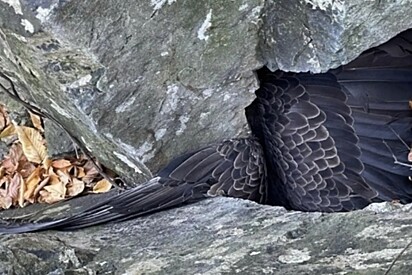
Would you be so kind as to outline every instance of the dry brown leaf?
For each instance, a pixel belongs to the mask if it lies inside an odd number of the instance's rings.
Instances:
[[[56,172],[60,179],[60,183],[61,181],[64,185],[68,184],[71,180],[71,179],[70,175],[69,175],[63,171],[61,170],[57,170]]]
[[[60,160],[56,160],[52,161],[52,167],[57,168],[55,169],[59,169],[68,168],[72,166],[72,165],[70,161],[65,159],[58,159]]]
[[[43,187],[47,185],[47,184],[50,180],[50,177],[47,177],[44,179],[39,183],[34,191],[32,198],[34,200],[35,200],[40,191]]]
[[[38,200],[40,203],[44,203],[51,204],[64,200],[65,199],[61,197],[55,193],[46,191],[47,190],[42,190],[39,192],[39,196]]]
[[[26,187],[24,183],[24,181],[21,175],[17,173],[16,172],[15,176],[17,175],[19,179],[20,183],[20,186],[18,199],[18,203],[20,207],[24,207],[25,206],[24,193],[26,189]]]
[[[41,132],[44,132],[44,129],[43,129],[41,117],[37,115],[32,113],[33,112],[29,112],[29,113],[33,126]]]
[[[8,177],[7,176],[3,176],[0,180],[0,187],[4,187],[2,186],[6,184],[4,183],[8,183]],[[0,189],[0,195],[1,197],[1,193],[2,189]]]
[[[65,185],[61,182],[60,184],[48,185],[44,187],[45,190],[49,192],[53,193],[53,192],[57,194],[63,198],[65,198],[64,197],[66,193],[66,189]]]
[[[98,170],[96,168],[91,161],[88,161],[84,166],[84,168],[85,176],[81,179],[87,184],[91,183],[96,177],[100,175]]]
[[[92,193],[103,193],[107,192],[111,189],[112,185],[108,180],[104,179],[103,179],[99,181],[94,185]]]
[[[0,166],[0,179],[3,178],[4,174],[5,176],[5,171],[6,169],[2,166]],[[1,183],[0,186],[1,188]]]
[[[6,109],[4,105],[0,105],[0,130],[4,129],[4,128],[10,124],[10,122],[8,114]]]
[[[1,164],[1,166],[5,168],[7,173],[12,174],[17,170],[19,162],[23,155],[23,152],[21,148],[20,144],[13,144],[9,151],[8,155],[6,156]]]
[[[51,165],[53,161],[47,157],[44,159],[42,164],[45,171],[49,171],[49,169],[53,170],[52,166]]]
[[[408,161],[411,162],[412,162],[412,151],[410,151],[408,155]]]
[[[0,197],[0,208],[5,209],[9,209],[12,205],[12,199],[9,197]]]
[[[76,167],[76,171],[75,176],[78,178],[82,178],[87,174],[83,171],[85,170],[81,167]]]
[[[86,165],[87,159],[85,160],[82,154],[81,156],[80,154],[79,158],[75,158],[71,160],[73,165],[75,166],[79,166],[84,167],[85,163]]]
[[[95,167],[95,163],[94,165],[93,161],[87,159],[85,164],[83,166],[85,170],[86,174],[89,170],[94,170],[96,169]]]
[[[53,172],[54,173],[50,173],[49,176],[50,179],[49,182],[51,185],[60,183],[61,181],[58,175],[57,175]]]
[[[18,170],[20,174],[21,174],[24,179],[28,178],[33,172],[36,168],[36,166],[29,162],[28,162],[26,158],[25,161],[19,161],[19,166]]]
[[[0,130],[3,130],[6,126],[6,119],[5,115],[1,112],[0,113]]]
[[[75,178],[73,178],[71,182],[67,186],[67,196],[69,197],[73,197],[83,192],[85,188],[85,183]]]
[[[17,164],[18,161],[22,158],[23,154],[23,152],[21,144],[16,143],[12,145],[9,152],[8,157],[13,160],[13,162]]]
[[[409,102],[409,106],[412,110],[412,100],[410,100]]]
[[[28,127],[15,125],[15,127],[19,140],[22,144],[22,148],[25,155],[29,161],[39,164],[45,159],[47,155],[47,151],[42,137],[36,129]]]
[[[64,184],[60,183],[61,184],[48,185],[43,188],[44,189],[39,192],[44,202],[49,203],[53,203],[64,200],[66,192],[66,188]]]
[[[6,171],[9,175],[10,174],[14,173],[17,169],[18,164],[14,164],[12,160],[11,159],[6,157],[2,162],[1,165]]]
[[[41,172],[42,168],[39,166],[38,166],[27,179],[25,185],[26,185],[26,189],[24,193],[24,199],[30,201],[30,202],[34,202],[34,198],[33,197],[35,190],[41,181]]]
[[[10,179],[9,177],[5,177],[2,179],[4,186],[5,184],[5,189],[0,189],[0,208],[5,209],[6,209],[10,208],[13,202],[11,197],[9,196],[8,195],[7,190],[9,185]]]
[[[9,185],[7,189],[7,196],[12,198],[13,202],[14,202],[18,201],[19,195],[20,186],[22,182],[21,175],[20,177],[19,173],[15,173],[12,179],[11,180]]]
[[[52,164],[52,160],[47,157],[43,160],[43,166],[46,171],[49,171],[49,167],[50,168]]]
[[[70,174],[79,179],[80,179],[86,175],[84,171],[84,169],[85,168],[81,167],[75,165],[73,166],[69,169]]]
[[[13,124],[9,124],[8,126],[3,129],[0,133],[0,139],[2,139],[13,135],[16,134],[15,128]]]

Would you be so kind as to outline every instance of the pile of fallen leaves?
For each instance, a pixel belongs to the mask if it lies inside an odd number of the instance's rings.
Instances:
[[[13,206],[18,206],[23,207],[29,204],[38,202],[43,203],[52,203],[64,200],[78,195],[87,192],[99,193],[106,192],[111,189],[111,184],[106,180],[101,177],[93,162],[84,157],[52,160],[48,158],[46,145],[43,135],[43,129],[40,117],[30,114],[31,120],[33,127],[21,126],[11,122],[4,106],[0,105],[0,139],[7,139],[10,145],[8,154],[0,161],[0,209],[7,209]]]

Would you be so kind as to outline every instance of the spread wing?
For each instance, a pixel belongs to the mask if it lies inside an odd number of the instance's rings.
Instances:
[[[279,71],[272,73],[267,69],[263,69],[258,72],[262,87],[257,91],[257,100],[246,110],[252,130],[261,142],[264,150],[267,162],[268,176],[268,203],[284,205],[288,208],[309,211],[344,211],[363,207],[378,195],[364,180],[360,175],[364,167],[359,158],[361,153],[358,143],[358,138],[353,127],[353,121],[350,108],[345,104],[346,98],[334,76],[330,74],[317,75],[285,73]]]
[[[412,201],[412,184],[409,179],[412,173],[407,157],[412,139],[412,116],[408,101],[412,99],[412,32],[408,31],[380,46],[367,51],[354,61],[347,65],[323,74],[272,72],[265,68],[258,71],[261,87],[256,93],[257,98],[247,109],[247,116],[253,132],[262,144],[267,162],[269,203],[285,206],[289,208],[310,211],[345,211],[362,208],[371,202],[385,200],[399,200],[405,203]]]
[[[412,98],[412,31],[407,31],[378,47],[367,51],[354,61],[338,70],[333,71],[348,97],[347,103],[352,110],[355,131],[359,138],[359,143],[362,153],[360,159],[365,166],[362,175],[371,186],[378,191],[380,200],[398,200],[404,203],[412,202],[412,182],[407,178],[412,175],[411,166],[407,159],[412,140],[412,114],[409,102]]]
[[[264,202],[266,192],[265,177],[266,172],[263,157],[262,148],[254,138],[249,139],[233,139],[195,151],[177,158],[159,172],[158,176],[147,183],[114,196],[89,208],[82,212],[71,217],[42,223],[31,223],[0,226],[0,233],[17,233],[30,232],[49,229],[72,230],[91,226],[112,221],[121,221],[148,214],[184,204],[197,201],[209,196],[224,195]]]
[[[246,139],[232,139],[224,141],[220,144],[205,148],[194,153],[190,153],[189,157],[183,156],[173,161],[165,168],[158,173],[164,183],[168,185],[172,184],[206,182],[210,185],[210,189],[206,192],[210,196],[222,195],[247,199],[262,203],[265,201],[266,187],[265,183],[266,173],[266,169],[261,146],[256,139],[250,138]]]

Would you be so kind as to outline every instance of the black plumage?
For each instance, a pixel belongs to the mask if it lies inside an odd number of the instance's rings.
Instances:
[[[409,179],[412,174],[407,158],[412,142],[412,115],[409,105],[412,95],[412,31],[407,31],[379,47],[368,50],[351,63],[323,74],[272,72],[265,67],[257,71],[260,87],[256,92],[256,99],[246,109],[246,115],[251,131],[251,137],[230,139],[178,157],[158,173],[157,177],[145,184],[117,195],[75,216],[59,220],[36,224],[13,225],[0,227],[0,233],[17,233],[50,229],[60,229],[67,230],[81,228],[110,221],[121,221],[209,197],[222,195],[252,200],[264,204],[277,205],[296,210],[333,212],[360,209],[372,202],[398,200],[403,203],[412,202],[412,183]]]

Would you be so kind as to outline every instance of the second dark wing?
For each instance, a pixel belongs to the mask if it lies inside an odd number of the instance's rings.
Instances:
[[[397,200],[406,203],[412,201],[411,166],[407,159],[412,141],[412,115],[409,102],[412,98],[412,31],[407,31],[382,45],[367,51],[351,63],[330,72],[322,74],[271,72],[265,68],[258,71],[261,86],[257,93],[257,99],[248,107],[247,116],[253,132],[262,144],[267,162],[268,176],[268,203],[282,205],[292,209],[311,211],[344,211],[362,208],[372,201]]]
[[[367,184],[361,174],[364,166],[360,159],[361,151],[359,147],[359,140],[354,130],[350,107],[346,103],[346,96],[333,74],[321,74],[317,75],[285,73],[278,71],[274,73],[265,68],[258,72],[261,86],[257,93],[257,99],[247,108],[247,116],[253,132],[260,141],[264,151],[267,164],[268,203],[306,211],[347,211],[364,207],[377,197],[377,192]]]
[[[231,139],[216,145],[209,146],[174,159],[170,164],[160,171],[157,177],[135,188],[125,191],[91,207],[71,217],[42,223],[20,223],[9,225],[0,225],[0,233],[23,233],[50,229],[69,230],[82,228],[113,221],[121,221],[170,208],[197,201],[211,196],[224,195],[253,200],[259,202],[263,202],[266,193],[265,176],[266,171],[264,166],[262,149],[255,139]]]

